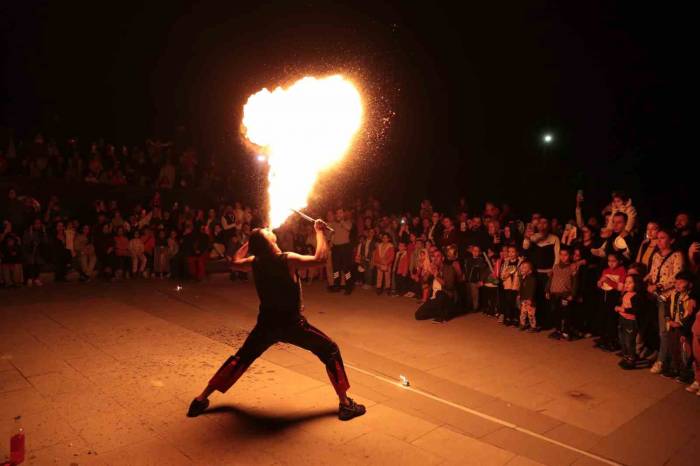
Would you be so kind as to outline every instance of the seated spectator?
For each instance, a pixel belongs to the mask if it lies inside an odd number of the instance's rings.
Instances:
[[[66,275],[68,267],[71,261],[71,253],[67,246],[67,239],[66,230],[63,222],[58,222],[56,225],[54,234],[50,237],[49,245],[51,249],[51,255],[53,259],[54,273],[54,282],[63,282],[67,281]]]

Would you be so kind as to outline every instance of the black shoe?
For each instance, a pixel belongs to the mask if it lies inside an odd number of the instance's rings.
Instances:
[[[201,414],[208,408],[209,404],[209,400],[205,398],[204,400],[199,400],[195,398],[190,405],[189,409],[187,413],[187,417],[195,417]]]
[[[677,376],[678,378],[678,372],[674,370],[670,369],[666,369],[662,371],[661,375],[666,378],[668,378],[675,379]]]
[[[561,339],[562,335],[558,330],[555,330],[548,335],[548,338],[553,339],[557,339],[557,340]]]
[[[366,410],[365,406],[358,404],[350,398],[348,398],[349,405],[345,405],[341,403],[339,406],[338,418],[343,421],[346,421],[365,414]]]

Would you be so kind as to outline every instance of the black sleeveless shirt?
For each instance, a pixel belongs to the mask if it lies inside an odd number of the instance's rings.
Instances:
[[[290,274],[287,261],[287,254],[283,253],[270,258],[261,259],[256,257],[253,262],[252,267],[256,290],[260,300],[258,322],[262,324],[279,325],[291,324],[297,322],[301,318],[302,302],[301,286],[299,280],[295,282]]]

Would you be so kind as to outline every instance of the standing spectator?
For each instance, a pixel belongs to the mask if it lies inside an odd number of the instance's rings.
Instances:
[[[559,259],[560,242],[559,238],[550,232],[550,224],[547,218],[539,218],[537,222],[526,228],[523,244],[523,248],[529,256],[532,262],[536,272],[537,288],[537,302],[536,307],[541,314],[537,319],[540,325],[547,325],[551,324],[551,319],[545,313],[548,308],[548,301],[545,296],[545,288],[553,268],[557,263]],[[537,230],[535,233],[535,226]]]
[[[168,236],[167,231],[163,228],[159,229],[155,240],[155,244],[153,260],[153,275],[158,278],[164,278],[170,271],[169,263],[170,258],[168,252]]]
[[[79,265],[80,281],[89,281],[93,276],[97,261],[96,251],[91,234],[89,225],[84,225],[80,233],[75,237],[74,244],[74,248]]]
[[[688,361],[690,356],[685,348],[692,337],[692,329],[697,309],[697,304],[695,296],[691,294],[693,277],[689,272],[679,272],[675,278],[674,290],[670,294],[666,308],[665,323],[668,353],[668,360],[662,361],[664,368],[662,375],[669,378],[676,378],[678,382],[688,383],[692,380],[688,371],[689,367]]]
[[[134,277],[138,275],[145,276],[145,272],[147,263],[147,260],[144,249],[144,244],[141,238],[141,234],[139,230],[135,230],[132,238],[129,242],[129,249],[131,260],[131,273]]]
[[[438,242],[438,246],[444,251],[446,251],[446,248],[451,245],[457,245],[459,242],[459,236],[457,231],[454,226],[452,219],[449,217],[444,217],[442,221],[442,234]]]
[[[115,272],[117,268],[117,262],[115,252],[115,246],[114,237],[111,232],[111,224],[105,223],[97,230],[94,239],[95,251],[100,269],[101,275],[105,278],[115,278]]]
[[[623,212],[615,212],[608,223],[610,227],[601,232],[601,236],[604,240],[603,244],[598,248],[592,249],[591,252],[598,257],[606,257],[612,253],[616,254],[625,262],[629,263],[632,257],[632,239],[624,229],[627,222],[627,215]]]
[[[691,228],[691,220],[690,215],[686,212],[681,212],[676,215],[674,226],[674,248],[684,254],[686,254],[691,245],[696,238]]]
[[[520,267],[520,287],[519,291],[520,309],[519,329],[523,331],[527,329],[529,324],[529,331],[534,332],[539,332],[540,328],[537,323],[536,316],[536,280],[533,271],[533,267],[530,262],[524,261]]]
[[[519,311],[517,305],[517,298],[520,286],[520,281],[519,268],[523,259],[518,257],[518,251],[516,246],[512,245],[506,248],[507,254],[506,259],[501,269],[500,276],[503,288],[503,313],[504,317],[503,322],[505,326],[518,325],[519,315]]]
[[[575,285],[576,266],[571,263],[571,258],[569,250],[562,248],[560,252],[558,263],[554,265],[551,275],[546,288],[546,296],[550,303],[551,307],[551,314],[554,319],[555,329],[548,337],[558,339],[564,338],[568,340],[573,340],[572,312],[573,304],[575,297],[576,283]]]
[[[180,249],[180,242],[177,230],[171,230],[167,241],[168,249],[168,256],[170,259],[170,272],[169,276],[180,279],[184,277],[184,259]]]
[[[189,276],[196,281],[202,281],[205,276],[206,255],[208,254],[208,243],[206,235],[201,231],[194,229],[194,225],[188,220],[183,234],[181,246],[182,254],[186,258]]]
[[[618,323],[618,316],[615,307],[619,304],[626,274],[626,271],[619,257],[613,253],[608,254],[608,268],[604,269],[598,281],[598,287],[602,293],[602,297],[598,320],[598,326],[600,329],[600,339],[597,343],[597,346],[605,351],[613,352],[619,350],[619,337],[617,329]]]
[[[627,276],[624,283],[624,293],[620,305],[615,308],[619,315],[619,339],[622,346],[622,353],[623,357],[619,363],[620,367],[624,369],[632,369],[636,368],[637,357],[636,346],[636,338],[638,333],[637,316],[641,315],[644,311],[644,288],[642,279],[639,275],[633,274]]]
[[[472,245],[470,249],[470,254],[465,258],[464,267],[465,280],[467,287],[468,300],[471,305],[471,310],[476,312],[480,310],[480,290],[484,283],[484,281],[488,275],[488,266],[484,258],[478,245]]]
[[[377,282],[376,280],[377,295],[382,294],[386,288],[387,292],[391,290],[391,270],[395,254],[394,247],[390,240],[390,235],[384,232],[381,236],[381,241],[375,248],[374,262],[377,272]]]
[[[341,280],[345,280],[345,295],[351,294],[353,289],[352,272],[353,257],[352,256],[353,248],[351,242],[351,233],[353,229],[353,224],[351,219],[350,212],[346,212],[342,209],[337,209],[335,217],[335,221],[328,223],[334,230],[332,238],[332,246],[331,250],[333,269],[333,291],[340,291]]]
[[[11,223],[5,222],[6,228],[5,232],[0,237],[0,265],[4,286],[9,287],[21,287],[24,281],[23,277],[22,260],[22,251],[19,238],[7,230]]]
[[[52,254],[54,270],[54,282],[64,282],[68,280],[66,278],[68,266],[71,260],[71,253],[67,246],[67,236],[65,227],[63,222],[57,222],[54,233],[51,238],[50,245]]]
[[[649,273],[645,279],[648,292],[656,298],[660,346],[657,360],[651,369],[651,373],[660,374],[668,365],[669,354],[666,322],[667,302],[675,286],[675,277],[683,269],[683,257],[681,252],[673,250],[673,242],[670,230],[662,228],[657,233],[657,244],[658,252],[653,256]]]
[[[647,269],[650,267],[652,258],[657,249],[656,244],[656,238],[659,228],[659,222],[651,221],[647,223],[645,237],[638,249],[635,262],[643,264]]]
[[[16,231],[21,233],[24,229],[26,225],[25,210],[24,203],[18,198],[16,189],[10,188],[7,193],[7,197],[2,213],[4,214],[4,218],[10,222]]]
[[[409,290],[409,259],[405,242],[399,242],[398,247],[398,251],[395,255],[392,266],[392,274],[391,279],[393,294],[400,296],[404,295]]]
[[[132,269],[131,252],[129,248],[129,239],[125,236],[125,231],[123,227],[119,227],[116,231],[116,235],[114,237],[114,252],[116,268],[116,278],[129,278],[131,269]]]
[[[375,274],[374,254],[376,246],[375,232],[374,228],[370,228],[365,231],[365,236],[361,238],[357,248],[356,261],[358,269],[358,272],[362,274],[363,288],[370,289],[375,282],[374,272]]]

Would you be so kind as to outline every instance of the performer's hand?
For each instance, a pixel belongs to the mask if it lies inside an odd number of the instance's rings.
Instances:
[[[314,223],[314,227],[315,231],[319,232],[324,230],[326,226],[325,222],[319,219],[316,219]]]

